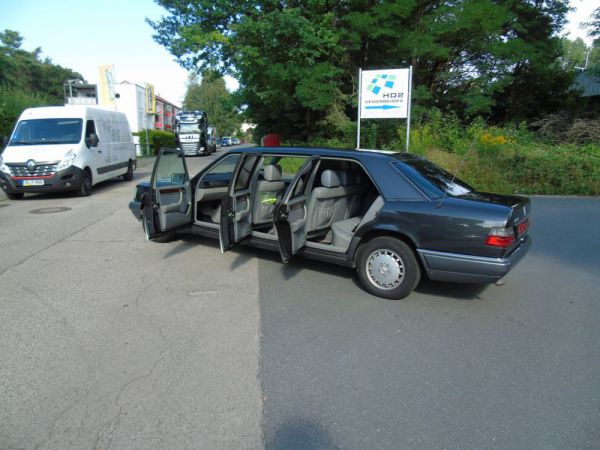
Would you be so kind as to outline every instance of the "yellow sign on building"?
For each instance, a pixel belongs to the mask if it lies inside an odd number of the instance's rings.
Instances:
[[[146,93],[146,97],[145,101],[146,105],[146,113],[155,113],[156,111],[156,103],[155,90],[153,85],[151,84],[146,83],[145,91]]]
[[[99,91],[100,102],[98,102],[102,105],[114,105],[115,99],[115,92],[114,65],[107,65],[103,66],[98,67],[100,78]]]

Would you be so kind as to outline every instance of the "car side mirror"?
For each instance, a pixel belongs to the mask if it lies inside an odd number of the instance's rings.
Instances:
[[[98,134],[92,133],[87,137],[86,138],[86,144],[88,147],[97,147],[99,142],[99,139],[97,135]]]

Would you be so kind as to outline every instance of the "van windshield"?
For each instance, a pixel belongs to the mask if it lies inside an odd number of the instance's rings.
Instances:
[[[63,118],[59,119],[39,119],[23,120],[19,122],[9,145],[13,146],[28,145],[74,144],[80,142],[82,135],[82,119],[72,118]]]

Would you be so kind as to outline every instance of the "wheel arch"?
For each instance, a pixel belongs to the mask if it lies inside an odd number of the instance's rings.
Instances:
[[[355,236],[351,243],[348,256],[352,259],[354,268],[356,265],[359,249],[363,245],[377,237],[390,237],[400,239],[409,246],[413,251],[423,273],[423,262],[419,253],[417,250],[419,247],[416,238],[404,230],[398,228],[388,227],[376,227],[368,230],[359,236]]]

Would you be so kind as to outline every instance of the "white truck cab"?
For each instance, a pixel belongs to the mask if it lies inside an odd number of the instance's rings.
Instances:
[[[58,106],[32,108],[26,109],[21,115],[6,147],[0,156],[0,185],[10,199],[20,199],[26,193],[56,192],[73,190],[84,196],[90,195],[93,185],[116,176],[123,176],[125,180],[132,180],[136,164],[136,154],[132,136],[126,116],[122,113],[85,106]]]

